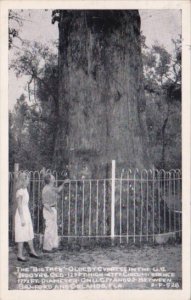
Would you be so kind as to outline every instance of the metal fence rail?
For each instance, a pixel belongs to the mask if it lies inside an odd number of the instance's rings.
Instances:
[[[113,164],[112,175],[112,179],[90,179],[70,180],[70,182],[65,184],[57,203],[58,217],[58,232],[60,236],[69,238],[93,238],[97,239],[104,238],[118,238],[120,243],[125,242],[134,242],[155,241],[161,237],[180,237],[182,228],[181,199],[181,170],[172,170],[167,172],[163,170],[130,170],[121,172],[121,178],[115,178],[115,164]],[[44,184],[42,173],[35,171],[30,173],[29,193],[30,197],[29,206],[33,222],[34,231],[36,234],[43,233],[44,227],[42,212],[42,202],[41,195]],[[10,207],[12,206],[13,197],[14,190],[13,186],[15,174],[10,173],[9,178],[9,194]],[[13,237],[13,223],[12,212],[10,208],[9,223],[10,238]],[[53,173],[56,179],[56,184],[59,185],[64,181],[59,179],[59,175],[54,171]]]

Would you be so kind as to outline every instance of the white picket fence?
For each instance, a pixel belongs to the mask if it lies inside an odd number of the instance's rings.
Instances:
[[[112,161],[112,176],[108,179],[90,179],[70,180],[70,182],[65,184],[57,205],[58,215],[58,231],[60,236],[69,240],[87,239],[111,239],[111,241],[117,240],[121,243],[152,241],[162,242],[170,237],[181,237],[182,224],[181,203],[181,170],[175,170],[166,171],[162,170],[127,170],[122,172],[120,178],[116,178],[115,165],[115,161]],[[30,200],[29,204],[33,222],[34,230],[36,234],[42,234],[44,230],[42,211],[41,193],[44,186],[42,172],[30,172],[30,183],[29,188]],[[11,206],[14,195],[14,183],[15,173],[10,173],[9,183],[10,199]],[[9,230],[11,238],[13,231],[13,219],[10,212]],[[56,184],[60,185],[63,181],[55,171],[52,171],[56,179]]]

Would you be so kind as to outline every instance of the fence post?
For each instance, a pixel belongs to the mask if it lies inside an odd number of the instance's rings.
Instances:
[[[114,160],[112,160],[112,176],[111,185],[112,183],[111,190],[111,234],[112,244],[114,244],[115,228],[115,177],[116,161]]]
[[[15,199],[16,195],[16,183],[18,175],[19,169],[19,165],[20,164],[16,163],[14,165],[14,170],[13,185],[12,202],[12,210],[11,208],[12,214],[12,240],[14,240],[15,226],[14,218],[15,218],[16,207],[16,203]]]

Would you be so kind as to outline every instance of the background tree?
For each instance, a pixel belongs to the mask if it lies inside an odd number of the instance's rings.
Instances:
[[[172,54],[168,53],[166,49],[158,44],[153,45],[151,49],[146,46],[144,36],[142,40],[143,66],[144,66],[144,86],[147,104],[146,106],[147,118],[147,122],[149,133],[151,151],[153,156],[154,163],[157,168],[171,169],[172,168],[181,168],[181,35],[177,40],[173,40],[174,47],[174,51]]]
[[[9,22],[9,50],[12,47],[13,43],[13,39],[15,38],[19,38],[19,34],[17,33],[19,33],[18,26],[22,26],[23,22],[22,24],[22,19],[20,15],[21,14],[19,14],[14,10],[9,10],[8,18]]]
[[[51,167],[54,149],[56,126],[57,126],[56,122],[58,114],[58,78],[57,55],[52,53],[51,49],[38,43],[30,43],[25,41],[24,44],[23,51],[17,51],[17,58],[12,63],[10,67],[16,72],[17,76],[22,76],[24,75],[28,77],[27,89],[28,93],[28,99],[22,95],[15,106],[14,111],[11,115],[13,124],[11,128],[11,134],[15,136],[17,151],[14,161],[20,162],[23,167],[31,169],[31,170],[38,169],[42,166]],[[16,133],[22,129],[24,135]],[[20,139],[16,139],[18,135]]]

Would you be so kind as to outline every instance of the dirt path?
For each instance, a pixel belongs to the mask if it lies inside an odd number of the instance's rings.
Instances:
[[[63,250],[52,254],[43,254],[40,260],[30,258],[28,262],[23,263],[16,261],[16,249],[13,247],[10,248],[9,257],[10,261],[9,266],[9,289],[152,289],[174,289],[181,288],[181,279],[182,275],[181,266],[181,245],[166,245],[153,247],[149,246],[144,246],[140,248],[134,247],[112,247],[102,248],[98,247],[94,249]],[[168,278],[170,273],[170,280],[156,278]],[[20,281],[17,280],[20,276]]]

